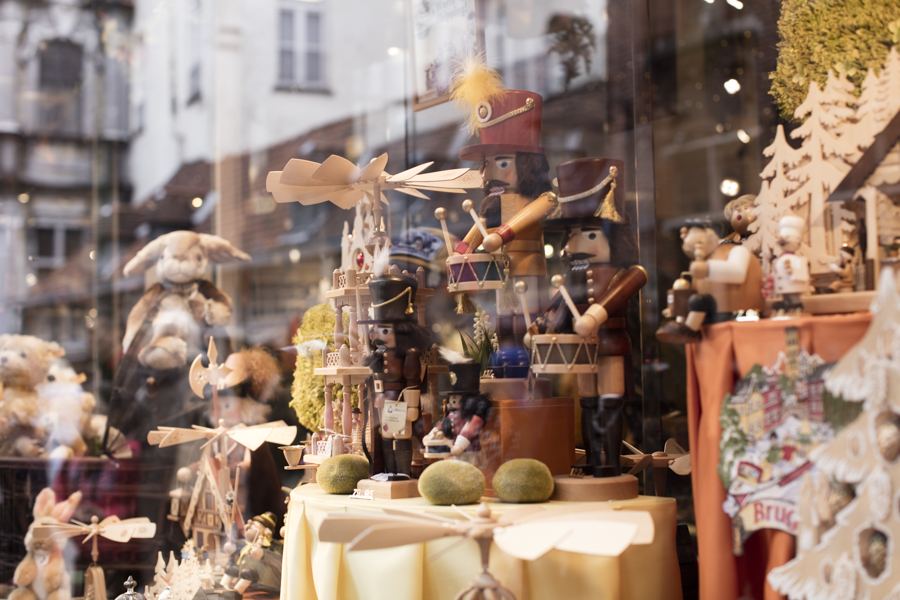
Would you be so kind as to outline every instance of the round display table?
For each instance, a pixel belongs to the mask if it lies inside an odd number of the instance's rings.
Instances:
[[[318,527],[325,515],[333,511],[378,511],[388,506],[453,518],[462,518],[451,506],[433,506],[422,498],[387,500],[367,500],[326,494],[315,483],[294,488],[291,494],[287,522],[281,596],[284,600],[451,600],[481,571],[477,542],[456,537],[382,550],[348,552],[342,544],[320,543],[317,536]],[[558,599],[575,600],[678,600],[682,598],[679,567],[676,554],[676,503],[674,499],[640,496],[636,499],[604,503],[616,508],[647,511],[655,524],[655,539],[652,545],[632,546],[617,558],[598,557],[553,550],[535,561],[522,561],[506,555],[494,544],[491,553],[490,572],[504,585],[514,592],[518,600]],[[522,506],[485,498],[496,516]],[[541,505],[551,509],[575,505],[583,508],[585,503],[549,502]],[[450,545],[458,543],[457,547],[442,554],[435,560],[427,560]],[[473,516],[478,505],[460,507]]]

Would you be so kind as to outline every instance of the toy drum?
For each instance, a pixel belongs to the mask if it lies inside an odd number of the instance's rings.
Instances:
[[[598,341],[597,337],[584,338],[576,334],[539,334],[531,337],[531,368],[534,374],[564,374],[568,373],[583,374],[597,373],[598,354],[599,352]]]
[[[450,256],[447,260],[448,278],[448,289],[451,293],[464,292],[476,292],[484,290],[497,290],[502,289],[507,276],[506,271],[509,260],[505,255],[482,252]]]

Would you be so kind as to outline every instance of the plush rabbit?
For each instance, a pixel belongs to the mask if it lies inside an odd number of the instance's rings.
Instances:
[[[124,352],[135,351],[140,364],[153,369],[172,369],[185,365],[192,356],[202,350],[202,333],[205,328],[223,326],[230,320],[233,307],[231,299],[208,280],[203,279],[210,262],[219,263],[231,259],[250,260],[249,256],[224,239],[217,236],[186,231],[176,231],[161,236],[146,245],[124,268],[124,274],[128,276],[146,271],[155,265],[160,282],[150,287],[129,314],[123,345]]]
[[[67,500],[57,503],[55,494],[51,488],[45,488],[38,494],[33,511],[35,518],[24,539],[27,554],[15,570],[13,581],[17,588],[10,594],[9,600],[69,600],[71,596],[71,580],[66,568],[63,552],[65,540],[52,537],[41,540],[34,539],[33,528],[37,525],[45,525],[68,522],[72,517],[82,497],[81,492],[75,492]]]

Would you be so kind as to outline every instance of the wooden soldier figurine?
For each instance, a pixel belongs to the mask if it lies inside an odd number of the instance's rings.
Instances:
[[[468,362],[449,365],[451,385],[451,391],[443,393],[448,402],[447,415],[437,423],[429,435],[430,439],[446,439],[449,446],[432,448],[432,452],[444,452],[472,463],[480,448],[479,435],[491,412],[491,396],[480,393],[480,363]]]
[[[544,221],[544,230],[566,230],[567,238],[563,250],[567,266],[564,287],[532,325],[531,334],[575,333],[589,339],[596,337],[600,349],[596,373],[577,375],[582,412],[581,425],[587,460],[586,471],[596,477],[620,476],[620,450],[623,434],[623,409],[626,393],[626,370],[630,370],[631,345],[626,320],[628,302],[648,281],[647,271],[639,265],[632,265],[635,244],[624,210],[623,162],[615,160],[591,158],[566,162],[557,168],[560,215]],[[567,292],[579,313],[574,314],[564,299]],[[601,463],[601,448],[605,453],[605,461]]]
[[[431,346],[431,334],[417,323],[415,299],[418,284],[414,277],[388,274],[372,279],[369,285],[374,315],[372,320],[359,320],[360,324],[375,324],[369,336],[376,350],[363,361],[374,371],[371,382],[374,395],[373,428],[378,430],[382,439],[383,472],[389,474],[387,480],[403,480],[411,477],[413,423],[420,418],[419,404],[422,381],[421,355]],[[370,470],[379,474],[377,462],[370,458]]]
[[[509,259],[509,278],[503,291],[498,293],[498,325],[499,357],[492,366],[495,377],[526,377],[529,369],[528,355],[521,341],[525,333],[525,319],[512,289],[517,281],[526,281],[529,309],[538,312],[546,306],[546,266],[541,221],[555,209],[557,204],[549,178],[549,167],[541,141],[542,96],[533,92],[503,89],[496,72],[483,65],[469,70],[467,75],[454,80],[452,97],[468,109],[467,122],[471,131],[479,133],[481,143],[461,148],[460,159],[480,162],[485,194],[479,214],[488,235],[484,237],[479,226],[474,226],[455,249],[455,254],[473,253],[481,246],[488,252],[505,252]],[[486,80],[494,81],[494,87],[475,84]]]
[[[686,255],[694,259],[690,266],[695,293],[688,301],[689,313],[683,322],[671,321],[656,331],[656,338],[664,343],[681,344],[695,343],[702,339],[701,325],[730,320],[740,311],[754,310],[761,312],[765,306],[761,291],[762,273],[759,262],[745,246],[733,244],[720,244],[720,238],[709,220],[689,220],[681,230],[682,248]]]
[[[779,221],[778,243],[782,249],[782,254],[774,260],[772,269],[775,294],[781,294],[783,300],[772,305],[779,310],[802,310],[803,306],[799,296],[809,291],[810,282],[809,263],[807,258],[796,254],[802,243],[802,237],[806,227],[806,223],[802,218],[795,216],[784,216]]]
[[[753,213],[755,206],[756,196],[749,193],[727,203],[724,209],[723,214],[733,228],[733,232],[721,239],[720,243],[725,244],[741,244],[750,235],[749,226],[756,221],[756,217]]]

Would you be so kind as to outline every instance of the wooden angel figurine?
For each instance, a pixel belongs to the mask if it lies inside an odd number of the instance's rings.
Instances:
[[[790,215],[780,218],[779,225],[778,243],[782,249],[782,254],[774,260],[772,270],[774,286],[774,293],[782,295],[782,301],[775,303],[774,308],[787,311],[802,310],[803,306],[800,300],[801,295],[808,292],[810,284],[809,262],[807,258],[796,254],[802,243],[802,237],[806,227],[805,221],[799,217]]]
[[[720,244],[720,239],[711,222],[704,220],[689,220],[681,230],[682,248],[686,255],[694,259],[690,266],[695,292],[688,301],[689,312],[683,322],[671,321],[657,331],[656,338],[662,342],[676,344],[695,343],[702,338],[701,326],[705,324],[730,320],[740,311],[754,310],[761,311],[765,307],[761,291],[762,271],[759,262],[747,248],[734,244]]]
[[[379,431],[381,438],[381,454],[383,458],[383,469],[379,470],[379,460],[370,457],[370,471],[374,474],[385,472],[389,481],[408,479],[412,476],[412,447],[413,425],[420,417],[420,397],[422,381],[421,355],[432,345],[430,333],[417,323],[415,301],[418,284],[415,278],[405,275],[386,274],[373,279],[368,283],[374,315],[371,320],[360,320],[359,324],[374,325],[369,336],[376,350],[363,361],[374,371],[366,387],[373,390],[374,407],[366,407],[376,418],[373,428]],[[379,455],[376,447],[373,454]]]
[[[437,422],[424,441],[444,439],[448,445],[430,448],[430,453],[448,454],[472,463],[480,448],[479,436],[491,413],[491,396],[480,393],[480,364],[472,362],[449,364],[451,386],[451,390],[442,394],[447,400],[447,415]]]
[[[512,290],[516,282],[525,280],[531,310],[540,311],[546,306],[546,262],[540,222],[558,206],[549,178],[549,167],[541,141],[542,96],[533,92],[503,89],[498,73],[482,64],[467,66],[465,74],[454,81],[451,96],[467,109],[467,123],[471,133],[479,133],[481,143],[461,148],[460,159],[480,162],[485,196],[478,215],[487,234],[476,224],[456,247],[454,254],[474,253],[481,245],[488,252],[505,252],[509,258],[509,278],[504,290],[498,293],[498,339],[500,347],[492,367],[495,377],[526,377],[529,364],[522,342],[525,332],[525,318]]]
[[[627,328],[627,304],[649,280],[646,270],[639,265],[633,265],[634,241],[624,210],[623,162],[617,160],[590,158],[566,162],[557,168],[560,196],[560,216],[545,220],[543,225],[546,230],[564,230],[568,234],[563,250],[567,266],[565,286],[532,325],[531,334],[575,333],[585,338],[597,338],[599,356],[596,374],[578,374],[578,381],[588,472],[597,477],[619,476],[620,472],[620,450],[623,434],[622,410],[626,394],[626,369],[630,369],[631,344]],[[573,314],[564,297],[567,292],[577,309],[578,315]],[[605,452],[606,460],[601,464],[601,449]]]

